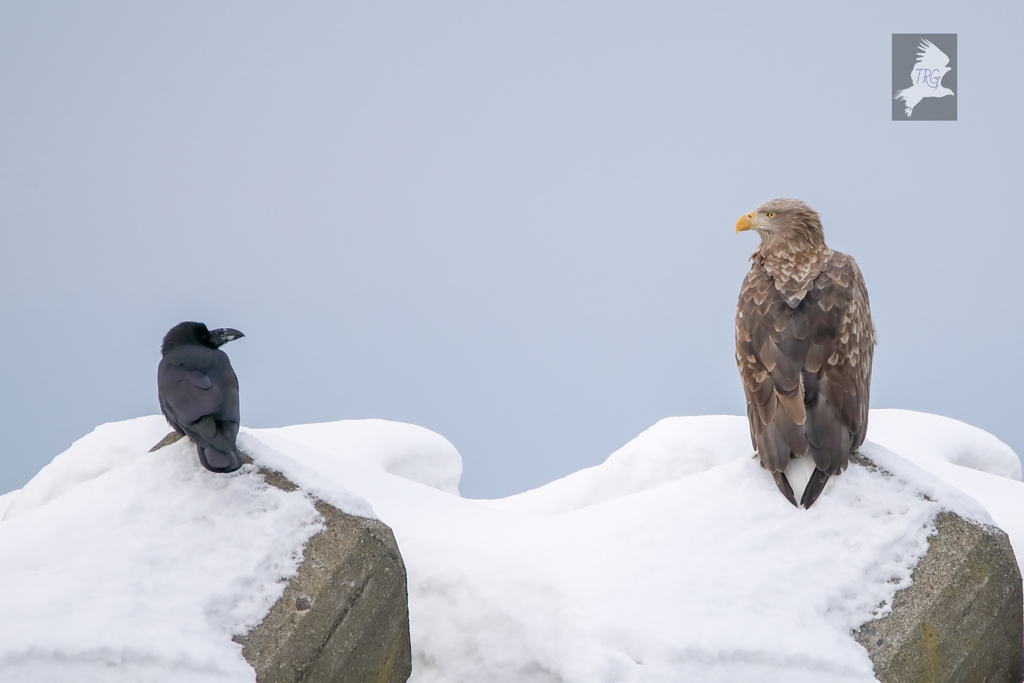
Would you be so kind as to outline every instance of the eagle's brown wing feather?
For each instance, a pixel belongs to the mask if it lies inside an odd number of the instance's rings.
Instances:
[[[868,393],[874,338],[866,289],[854,259],[834,251],[797,307],[790,307],[763,266],[755,261],[743,284],[737,310],[737,360],[746,393],[752,442],[765,468],[774,473],[786,471],[790,458],[810,453],[817,468],[830,475],[846,469],[850,453],[863,442],[867,424]]]

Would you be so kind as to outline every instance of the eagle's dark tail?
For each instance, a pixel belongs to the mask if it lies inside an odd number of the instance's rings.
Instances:
[[[830,476],[829,474],[819,469],[815,468],[812,473],[802,495],[800,503],[805,509],[809,509],[819,496],[826,484]]]
[[[798,505],[791,485],[783,472],[776,472],[772,473],[778,488],[792,505],[809,509],[817,499],[824,488],[831,475],[815,467],[804,490]]]
[[[774,479],[779,489],[794,507],[799,507],[796,501],[791,485],[783,472],[772,472]]]

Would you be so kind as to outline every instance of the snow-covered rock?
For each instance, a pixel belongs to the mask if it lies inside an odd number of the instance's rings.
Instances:
[[[608,458],[606,462],[524,494],[497,501],[467,500],[456,495],[461,461],[450,443],[425,429],[376,420],[241,431],[239,444],[258,464],[281,472],[302,488],[290,493],[267,487],[251,465],[229,476],[203,471],[187,440],[148,455],[167,427],[156,417],[103,426],[58,457],[17,495],[0,498],[9,507],[0,528],[0,681],[253,681],[254,676],[231,637],[256,624],[280,595],[306,540],[321,527],[311,495],[355,514],[377,517],[393,529],[407,566],[415,681],[783,681],[873,681],[871,662],[849,631],[886,611],[896,592],[907,584],[940,510],[951,510],[970,520],[1007,526],[1019,558],[1024,556],[1024,537],[1011,521],[1024,519],[1024,490],[1010,450],[989,435],[948,419],[898,411],[873,411],[865,455],[892,475],[852,465],[808,512],[791,507],[752,457],[745,418],[721,416],[665,419]]]
[[[915,567],[911,586],[896,594],[889,615],[860,626],[853,636],[868,651],[878,679],[884,683],[959,683],[969,681],[983,681],[991,683],[1018,683],[1024,679],[1024,592],[1020,569],[1006,534],[996,527],[975,525],[950,512],[943,512],[935,519],[936,533],[930,537],[928,551]]]
[[[956,420],[935,415],[905,410],[888,409],[870,411],[869,438],[925,469],[946,483],[959,489],[982,503],[997,525],[1008,533],[1018,560],[1024,562],[1024,508],[1021,500],[1024,490],[1020,482],[1022,475],[1021,461],[1010,447],[989,433]]]
[[[253,680],[252,672],[229,637],[258,623],[281,592],[281,579],[295,572],[304,542],[320,529],[320,518],[308,496],[269,487],[251,464],[231,475],[212,476],[199,465],[194,446],[185,439],[156,453],[145,452],[168,430],[160,418],[143,418],[118,425],[105,425],[79,441],[40,472],[10,504],[0,528],[0,681],[111,681],[176,680],[202,681]]]
[[[243,646],[242,654],[255,670],[259,683],[370,681],[377,683],[406,683],[412,668],[406,571],[392,530],[378,520],[348,515],[320,500],[315,505],[323,520],[324,529],[307,541],[297,574],[290,579],[282,595],[259,625],[234,640]],[[280,474],[263,469],[267,483],[294,491],[294,484]]]

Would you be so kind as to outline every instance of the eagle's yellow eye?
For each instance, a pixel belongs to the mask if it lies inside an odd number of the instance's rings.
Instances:
[[[775,214],[777,213],[770,211],[766,213],[766,216],[769,218],[773,218],[777,215]]]

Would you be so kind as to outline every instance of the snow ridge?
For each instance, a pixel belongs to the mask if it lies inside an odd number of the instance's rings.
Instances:
[[[667,418],[649,429],[600,464],[523,494],[495,501],[468,500],[457,495],[462,460],[449,441],[423,428],[375,419],[241,431],[238,444],[255,462],[228,476],[204,471],[187,440],[150,454],[146,450],[167,432],[158,416],[100,426],[46,466],[22,491],[0,496],[0,582],[0,681],[255,681],[232,637],[260,621],[296,569],[304,543],[322,527],[314,496],[353,514],[378,517],[393,528],[408,570],[415,683],[480,681],[592,683],[635,681],[874,681],[870,660],[849,631],[886,611],[896,591],[907,585],[940,510],[951,510],[978,523],[1001,525],[1024,558],[1024,489],[1016,454],[992,436],[956,421],[920,413],[875,410],[863,453],[874,465],[855,462],[808,511],[793,509],[753,458],[745,418],[728,416]],[[302,488],[288,493],[265,484],[258,467],[279,470]]]

